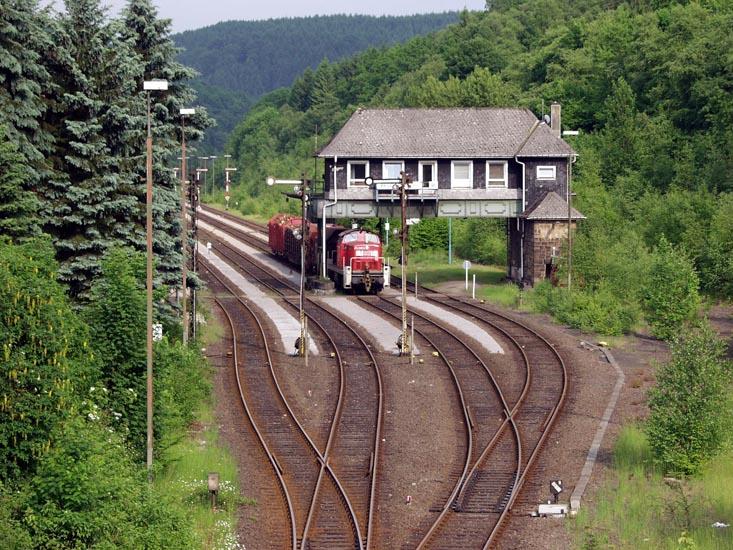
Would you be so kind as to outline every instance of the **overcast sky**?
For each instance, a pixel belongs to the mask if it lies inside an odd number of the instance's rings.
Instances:
[[[160,16],[172,19],[173,32],[177,32],[203,27],[227,20],[254,20],[284,17],[294,17],[341,13],[379,15],[402,15],[448,11],[458,11],[465,7],[471,10],[484,10],[486,0],[297,0],[261,0],[257,1],[217,0],[154,0]],[[103,4],[109,6],[111,15],[116,15],[127,0],[102,0]],[[52,0],[60,8],[63,4],[63,0]]]

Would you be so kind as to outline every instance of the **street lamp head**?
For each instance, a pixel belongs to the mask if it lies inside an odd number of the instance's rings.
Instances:
[[[211,155],[209,158],[213,160],[214,159],[218,158],[217,156]]]
[[[224,156],[224,158],[231,158],[232,155],[230,154],[226,154],[222,156]]]
[[[179,110],[179,114],[183,116],[186,115],[194,115],[196,110],[193,108],[182,108]]]
[[[168,81],[163,79],[152,79],[154,80],[144,81],[143,85],[143,89],[147,91],[163,91],[168,90]]]

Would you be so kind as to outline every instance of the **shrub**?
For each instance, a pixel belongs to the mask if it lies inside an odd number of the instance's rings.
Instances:
[[[654,252],[650,275],[643,296],[643,305],[646,317],[652,328],[653,334],[659,338],[667,340],[671,339],[686,321],[694,317],[700,304],[698,289],[699,284],[698,277],[693,266],[683,252],[674,248],[663,236]]]
[[[540,311],[550,313],[560,321],[583,331],[596,332],[607,335],[618,335],[631,330],[638,319],[638,309],[632,304],[623,303],[607,289],[603,287],[595,291],[573,290],[569,292],[565,289],[552,287],[549,282],[544,281],[535,287],[532,300],[534,307]]]
[[[165,338],[155,345],[155,414],[154,423],[156,442],[156,453],[162,456],[162,452],[186,435],[186,429],[194,418],[195,410],[208,393],[209,387],[208,379],[204,374],[205,362],[196,349],[186,347],[180,342],[172,342]]]
[[[73,412],[77,402],[73,391],[89,386],[94,377],[92,357],[86,328],[71,308],[63,289],[56,281],[56,264],[53,259],[54,253],[49,241],[35,241],[19,246],[9,244],[0,240],[0,301],[2,308],[0,319],[0,364],[3,374],[0,378],[0,480],[12,479],[22,471],[31,471],[38,460],[52,444],[51,432],[55,426]]]
[[[134,465],[121,437],[104,426],[101,421],[75,417],[68,422],[55,435],[55,444],[40,463],[37,471],[22,492],[19,511],[25,528],[31,533],[34,547],[49,548],[180,548],[191,547],[193,540],[191,530],[182,511],[174,507],[163,495],[157,494],[148,486],[143,472]]]
[[[706,322],[698,328],[686,334],[671,345],[672,359],[658,369],[658,386],[650,390],[649,399],[650,413],[647,430],[655,461],[668,473],[681,474],[693,474],[720,449],[724,441],[724,429],[729,419],[726,397],[730,380],[730,373],[724,361],[725,345]]]

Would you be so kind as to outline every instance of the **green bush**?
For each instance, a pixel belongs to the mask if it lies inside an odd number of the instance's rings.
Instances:
[[[18,246],[0,240],[0,303],[2,307],[0,318],[0,368],[4,374],[0,378],[0,481],[14,478],[22,472],[32,471],[36,463],[52,444],[51,432],[56,425],[73,413],[78,403],[75,392],[90,385],[96,377],[86,328],[72,309],[62,288],[56,281],[56,264],[50,242],[41,240]]]
[[[727,399],[731,378],[730,367],[724,362],[725,344],[717,336],[713,329],[705,322],[699,327],[687,333],[671,345],[672,359],[659,368],[657,377],[658,385],[649,392],[650,414],[647,425],[647,431],[655,462],[661,466],[665,472],[676,474],[693,474],[720,449],[725,440],[725,427],[729,425],[730,408]]]
[[[601,288],[595,291],[574,290],[569,292],[565,289],[552,287],[549,282],[545,281],[535,287],[532,299],[532,303],[537,310],[549,313],[556,317],[559,321],[588,332],[595,332],[606,335],[617,335],[630,331],[638,320],[639,313],[635,305],[621,302],[615,295],[605,288]]]
[[[34,548],[183,548],[192,546],[193,536],[184,514],[162,495],[157,493],[148,486],[143,472],[129,459],[129,452],[119,434],[104,425],[101,419],[89,419],[77,417],[69,420],[55,435],[55,444],[40,463],[36,473],[22,490],[16,514],[21,515],[24,526],[31,535]]]
[[[164,456],[163,452],[187,434],[186,429],[193,419],[197,407],[208,393],[210,386],[205,372],[206,364],[199,352],[195,349],[186,347],[180,342],[171,342],[165,338],[155,345],[155,416],[154,420],[157,455]]]
[[[699,281],[694,268],[683,252],[673,247],[663,236],[654,252],[650,275],[643,294],[643,305],[646,318],[651,325],[653,334],[659,338],[668,340],[674,337],[685,321],[692,319],[696,315],[700,302],[698,291]]]

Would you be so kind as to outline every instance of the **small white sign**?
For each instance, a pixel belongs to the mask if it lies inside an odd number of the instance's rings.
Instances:
[[[406,219],[406,223],[409,227],[409,225],[415,225],[419,223],[420,222],[420,218],[408,218]]]
[[[468,260],[464,260],[463,264],[463,268],[466,270],[467,270],[471,269],[472,265],[472,263]]]
[[[389,221],[385,221],[384,223],[384,227],[385,231],[389,231],[390,227]]]
[[[163,334],[163,328],[162,324],[158,323],[154,323],[152,327],[152,331],[153,341],[157,342],[162,340]]]

